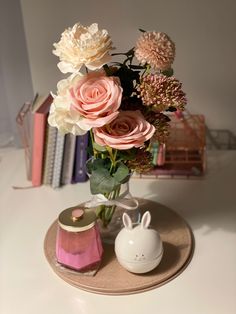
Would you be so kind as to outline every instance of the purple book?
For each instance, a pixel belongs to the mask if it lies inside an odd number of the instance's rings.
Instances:
[[[86,163],[88,154],[87,151],[89,135],[88,132],[84,135],[80,136],[76,136],[76,143],[75,152],[74,165],[73,178],[72,183],[83,182],[87,181]]]

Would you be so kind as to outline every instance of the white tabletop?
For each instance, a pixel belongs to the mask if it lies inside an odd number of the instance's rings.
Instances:
[[[131,191],[134,196],[142,197],[154,200],[173,209],[185,218],[193,229],[196,245],[194,256],[188,267],[176,278],[163,286],[144,293],[126,296],[108,296],[89,293],[71,286],[59,278],[52,270],[48,264],[43,251],[44,238],[48,228],[57,217],[60,211],[68,207],[87,200],[90,194],[88,182],[74,185],[69,185],[56,190],[46,186],[28,189],[13,189],[12,186],[30,186],[25,175],[24,155],[22,150],[6,149],[0,151],[0,308],[0,314],[81,314],[119,314],[123,312],[139,314],[150,313],[171,314],[175,313],[188,314],[236,314],[236,151],[220,151],[208,153],[208,172],[204,179],[165,179],[160,180],[146,179],[131,179]]]

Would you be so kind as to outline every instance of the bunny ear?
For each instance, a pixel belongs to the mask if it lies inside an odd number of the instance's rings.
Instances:
[[[151,215],[149,211],[146,211],[143,216],[141,222],[141,227],[146,229],[147,228],[149,227],[151,220]]]
[[[122,217],[123,223],[125,227],[126,228],[131,230],[132,228],[132,222],[128,214],[126,213],[124,213]]]

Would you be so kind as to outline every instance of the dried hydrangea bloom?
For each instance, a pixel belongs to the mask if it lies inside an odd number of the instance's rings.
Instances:
[[[148,74],[142,78],[140,84],[136,88],[138,93],[142,100],[144,105],[151,106],[153,111],[159,112],[167,110],[172,107],[177,108],[175,109],[183,110],[187,102],[185,94],[182,90],[182,85],[177,79],[173,77],[169,77],[162,75],[152,74]]]
[[[152,141],[156,141],[160,143],[165,143],[169,135],[170,131],[170,126],[169,121],[170,123],[170,118],[162,113],[158,112],[155,112],[151,111],[146,114],[145,117],[147,121],[155,126],[156,130],[152,138]]]
[[[161,70],[162,71],[166,70],[170,68],[174,60],[175,56],[175,44],[171,40],[165,33],[161,32],[144,32],[137,41],[135,51],[135,55],[139,62],[142,64],[148,63],[152,67],[157,70]]]
[[[87,27],[82,26],[79,22],[71,28],[66,29],[62,34],[59,42],[54,44],[55,50],[52,50],[54,54],[59,57],[61,62],[58,63],[58,66],[62,73],[73,73],[79,71],[83,64],[91,70],[95,70],[101,68],[105,64],[110,61],[111,57],[108,52],[112,49],[112,42],[110,37],[106,29],[98,30],[98,24],[94,23]]]
[[[136,154],[135,159],[129,160],[128,160],[126,164],[129,168],[138,173],[145,173],[153,169],[152,158],[152,154],[144,149],[139,149]]]

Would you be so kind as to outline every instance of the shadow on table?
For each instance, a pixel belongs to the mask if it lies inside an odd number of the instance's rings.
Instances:
[[[232,232],[236,232],[236,165],[235,154],[225,154],[221,152],[215,157],[211,157],[208,166],[208,171],[205,177],[200,180],[183,179],[152,180],[149,182],[148,189],[151,192],[146,197],[152,200],[160,203],[172,209],[181,215],[190,224],[193,229],[206,228],[205,232],[207,233],[217,229],[223,229]]]

